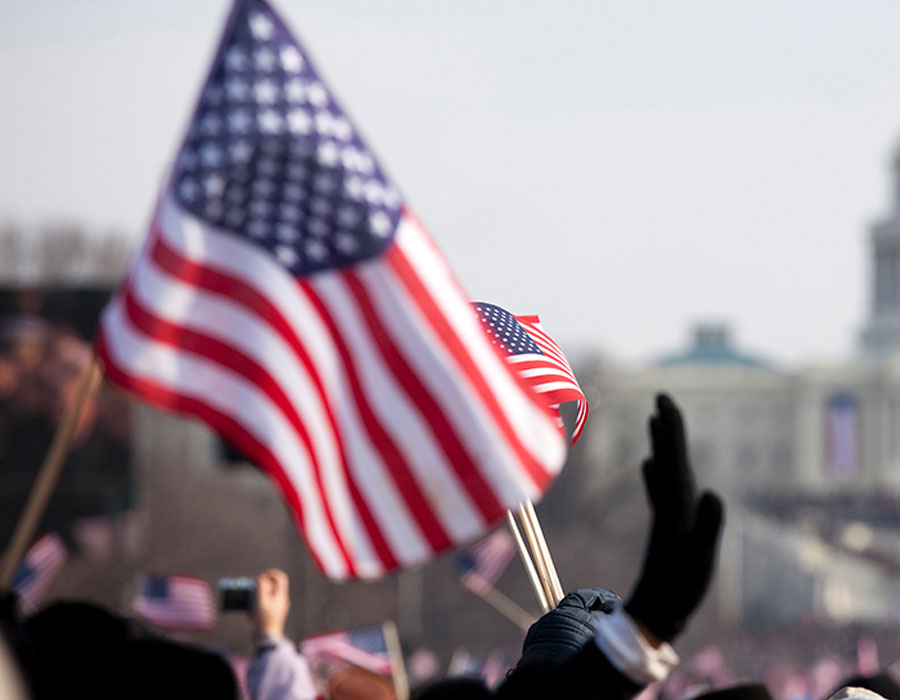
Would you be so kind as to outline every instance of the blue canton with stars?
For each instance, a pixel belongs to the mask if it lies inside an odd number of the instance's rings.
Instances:
[[[273,254],[293,275],[303,275],[375,257],[390,244],[400,218],[403,201],[311,65],[307,56],[274,12],[261,0],[247,0],[236,7],[174,171],[174,196],[181,206],[210,224],[253,241]]]
[[[12,589],[19,589],[31,584],[31,583],[37,576],[38,572],[34,567],[26,562],[22,562],[15,572],[12,584]]]
[[[534,354],[542,355],[544,354],[538,346],[512,314],[498,306],[482,302],[471,302],[477,312],[484,328],[490,337],[491,342],[509,355]]]
[[[349,638],[350,642],[353,646],[373,654],[387,656],[388,652],[383,630],[380,626],[371,626],[373,627],[358,628],[349,630]]]
[[[165,577],[154,575],[148,575],[144,581],[143,596],[150,600],[165,600],[168,596],[168,582]]]

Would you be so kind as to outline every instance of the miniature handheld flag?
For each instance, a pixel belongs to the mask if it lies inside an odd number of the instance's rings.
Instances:
[[[457,557],[456,564],[462,583],[475,593],[482,594],[488,589],[493,587],[495,583],[501,576],[516,553],[516,546],[510,534],[505,530],[499,529],[471,547]]]
[[[493,344],[505,354],[507,360],[527,383],[553,407],[571,401],[577,401],[577,413],[571,441],[572,446],[576,443],[582,433],[588,414],[588,403],[566,358],[558,346],[543,330],[538,316],[515,316],[499,306],[481,302],[473,302],[474,306]]]
[[[162,576],[158,575],[146,575],[142,581],[139,593],[134,602],[134,609],[142,617],[161,628],[173,630],[208,630],[214,626],[216,610],[212,591],[205,580],[189,576],[177,575]]]
[[[318,565],[331,578],[369,577],[425,560],[481,533],[518,502],[539,497],[565,460],[565,443],[554,415],[492,348],[447,264],[281,19],[262,0],[237,0],[177,160],[160,200],[146,241],[122,287],[103,314],[96,344],[108,377],[156,406],[200,417],[277,481]]]
[[[29,549],[14,575],[12,586],[19,597],[23,611],[28,611],[35,608],[44,597],[55,576],[64,565],[68,555],[67,549],[61,538],[54,533],[48,533],[39,538]]]
[[[310,663],[324,665],[332,668],[349,665],[356,666],[387,676],[392,674],[392,665],[383,625],[376,625],[316,635],[302,639],[299,645],[300,651]]]

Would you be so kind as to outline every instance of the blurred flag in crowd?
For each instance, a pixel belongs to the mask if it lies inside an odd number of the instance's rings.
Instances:
[[[140,591],[134,602],[134,609],[142,617],[161,628],[173,630],[207,630],[212,628],[215,622],[216,609],[213,595],[209,585],[205,580],[191,576],[177,575],[162,576],[149,574],[144,576],[140,587]]]
[[[859,469],[861,453],[860,433],[860,415],[858,401],[853,395],[841,392],[830,396],[826,404],[825,429],[825,448],[826,468],[835,479],[844,480],[851,478]]]
[[[139,511],[133,510],[120,512],[113,515],[81,517],[74,520],[72,526],[72,535],[80,553],[91,559],[102,561],[110,559],[114,554],[120,557],[134,558],[142,551],[145,537],[144,521]]]
[[[96,344],[109,378],[155,405],[202,418],[278,482],[318,565],[333,579],[373,575],[423,561],[481,533],[518,502],[539,497],[565,461],[565,441],[554,416],[489,343],[447,263],[279,17],[262,0],[239,0],[234,6],[192,120],[150,226],[149,235],[124,284],[104,312]]]
[[[311,664],[322,665],[333,668],[347,665],[356,666],[388,676],[392,674],[392,664],[385,632],[383,625],[375,625],[316,635],[302,639],[299,645],[300,651]]]
[[[64,565],[68,555],[67,549],[61,538],[56,533],[47,533],[39,538],[29,549],[14,575],[12,586],[20,598],[22,610],[27,611],[33,609],[41,602],[54,578],[59,571]]]
[[[870,676],[875,675],[879,672],[881,668],[879,660],[878,646],[876,640],[872,637],[868,635],[862,635],[857,640],[857,673],[864,676]]]
[[[96,560],[105,560],[110,558],[113,550],[113,525],[110,517],[97,517],[84,517],[74,520],[72,528],[73,536],[78,546],[79,550],[89,558]]]
[[[571,401],[577,402],[577,413],[571,441],[572,446],[576,443],[582,433],[588,414],[588,403],[566,358],[559,347],[543,330],[538,316],[515,316],[502,308],[488,303],[473,302],[483,325],[494,345],[505,355],[507,360],[532,389],[542,395],[549,405],[555,408],[561,404]]]
[[[456,560],[456,564],[462,583],[471,590],[479,594],[484,594],[486,590],[492,588],[505,570],[516,552],[516,546],[510,534],[502,529],[498,529],[459,555]]]

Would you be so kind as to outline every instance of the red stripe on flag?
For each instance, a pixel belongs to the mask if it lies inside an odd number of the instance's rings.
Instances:
[[[515,371],[519,373],[531,369],[555,369],[563,371],[557,362],[550,358],[533,353],[525,355],[517,355],[507,356],[506,361],[515,368]]]

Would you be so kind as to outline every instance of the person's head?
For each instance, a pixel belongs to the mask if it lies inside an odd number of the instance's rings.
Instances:
[[[194,698],[201,697],[233,699],[237,697],[237,685],[230,665],[219,655],[191,645],[177,643],[157,636],[128,619],[117,616],[96,605],[79,602],[57,602],[43,609],[23,622],[33,656],[33,685],[35,699],[65,697],[120,698]]]
[[[26,372],[36,370],[43,360],[50,332],[48,324],[42,319],[32,316],[23,314],[3,319],[0,329],[0,348],[5,356],[14,363],[18,371]]]
[[[595,589],[580,589],[566,595],[555,609],[545,614],[530,627],[524,641],[519,665],[540,661],[561,662],[576,652],[596,634],[598,621],[604,616],[612,613],[616,606],[621,604],[620,598],[612,591],[597,588]]]

